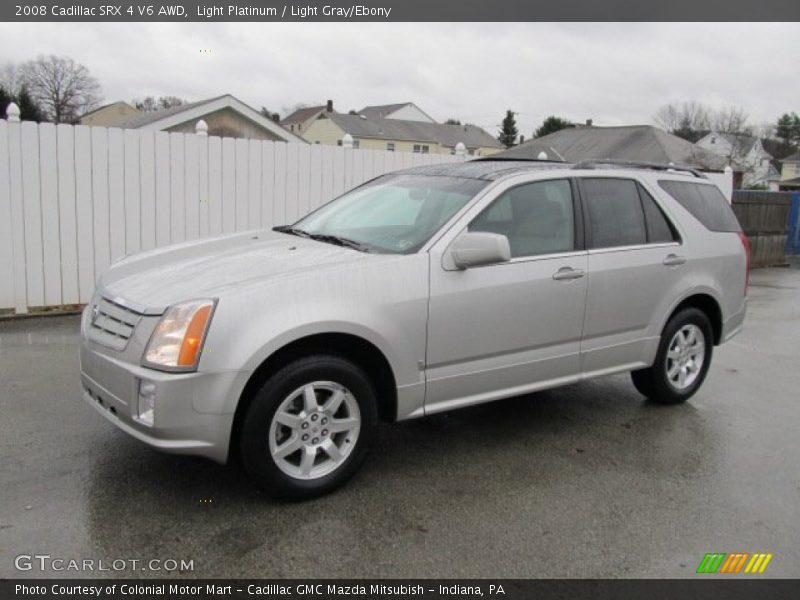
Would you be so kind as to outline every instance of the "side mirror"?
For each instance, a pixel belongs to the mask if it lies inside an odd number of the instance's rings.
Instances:
[[[510,245],[508,239],[505,235],[487,232],[467,232],[461,234],[450,246],[449,253],[453,263],[458,269],[465,269],[478,266],[506,262],[511,259]]]

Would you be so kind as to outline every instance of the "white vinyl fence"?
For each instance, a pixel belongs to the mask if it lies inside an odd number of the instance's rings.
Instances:
[[[96,280],[112,262],[128,254],[187,240],[237,231],[289,223],[350,188],[385,172],[423,164],[463,161],[463,156],[409,154],[326,146],[212,137],[203,135],[79,126],[0,121],[0,309],[23,313],[33,308],[84,303],[90,299]]]

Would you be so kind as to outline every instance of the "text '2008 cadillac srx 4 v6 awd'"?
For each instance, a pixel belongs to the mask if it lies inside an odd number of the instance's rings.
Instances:
[[[294,224],[181,244],[128,257],[115,264],[102,278],[82,320],[81,374],[85,398],[120,429],[161,450],[206,456],[222,463],[237,455],[255,482],[278,496],[301,498],[322,494],[344,483],[365,459],[378,422],[408,419],[628,370],[638,391],[659,403],[680,403],[696,393],[708,371],[714,348],[740,331],[745,313],[750,247],[721,190],[697,172],[595,163],[570,165],[530,161],[480,160],[465,163],[422,167],[380,176],[326,204]]]

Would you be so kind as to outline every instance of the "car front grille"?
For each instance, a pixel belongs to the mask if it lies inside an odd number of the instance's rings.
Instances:
[[[141,318],[139,313],[103,298],[99,298],[91,308],[89,333],[91,339],[101,344],[120,351],[125,349],[129,340]]]

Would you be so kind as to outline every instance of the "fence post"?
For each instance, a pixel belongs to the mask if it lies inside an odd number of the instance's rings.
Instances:
[[[345,133],[345,134],[342,139],[342,147],[352,149],[354,146],[354,142],[353,138],[349,133]]]
[[[20,122],[20,110],[17,104],[12,102],[7,105],[6,112],[7,122]]]
[[[800,192],[794,192],[791,196],[791,205],[788,222],[786,253],[792,255],[800,255]]]
[[[207,136],[208,132],[208,126],[205,120],[201,119],[196,122],[195,130],[196,134],[200,136]]]
[[[548,154],[544,151],[542,151],[537,155],[537,159],[540,160],[548,160]]]
[[[27,263],[25,241],[25,225],[23,204],[22,139],[18,106],[12,102],[7,108],[8,132],[9,178],[13,263],[13,270],[14,274],[12,286],[14,297],[14,309],[16,314],[24,314],[28,312],[27,277]]]
[[[464,157],[466,153],[466,147],[462,142],[458,142],[455,146],[455,155],[459,157]]]

